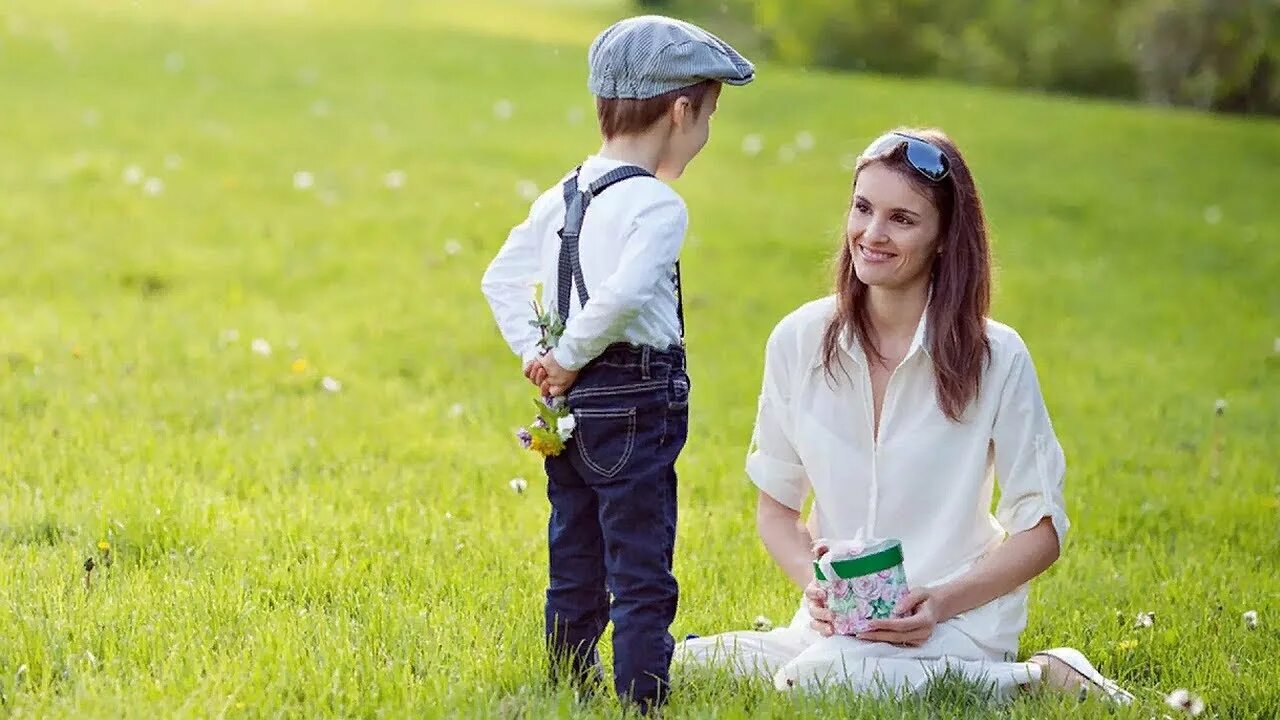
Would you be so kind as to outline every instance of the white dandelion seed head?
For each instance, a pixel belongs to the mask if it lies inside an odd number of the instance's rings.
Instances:
[[[1242,617],[1245,624],[1249,629],[1255,629],[1258,624],[1258,613],[1253,610],[1244,612]]]
[[[451,512],[446,512],[443,517],[447,520],[452,520],[453,516]]]
[[[795,147],[802,152],[807,152],[815,148],[816,140],[813,134],[809,131],[805,130],[798,133],[794,141]]]
[[[1205,704],[1202,698],[1188,690],[1179,688],[1170,693],[1166,698],[1166,704],[1176,710],[1180,710],[1189,714],[1194,717],[1199,715],[1205,710]]]
[[[1223,213],[1220,207],[1221,206],[1213,205],[1204,209],[1204,219],[1207,224],[1212,225],[1217,225],[1223,220]]]
[[[1225,399],[1219,399],[1215,401],[1214,410],[1217,415],[1222,415],[1227,407],[1228,403]]]
[[[515,188],[518,195],[525,200],[531,202],[537,199],[540,193],[537,185],[533,180],[523,179],[516,183]]]
[[[518,494],[524,493],[527,488],[527,481],[522,477],[517,477],[510,480],[509,483],[510,488]]]
[[[397,190],[403,187],[407,178],[406,173],[402,170],[392,170],[385,175],[384,180],[384,184],[388,189]]]
[[[449,417],[454,419],[462,417],[465,413],[465,406],[461,403],[454,403],[449,409]]]
[[[1151,628],[1154,624],[1155,618],[1155,614],[1151,612],[1141,612],[1137,614],[1135,621],[1135,626],[1141,628]]]
[[[446,255],[453,256],[458,254],[462,251],[463,247],[460,241],[451,238],[445,241],[444,250]]]
[[[770,618],[763,615],[757,615],[753,621],[753,629],[760,632],[767,632],[773,630],[773,624]]]
[[[764,141],[762,135],[753,133],[745,136],[742,141],[741,149],[744,154],[750,157],[754,157],[760,154],[764,147]]]
[[[136,185],[142,182],[145,178],[145,172],[139,165],[131,164],[125,168],[122,174],[122,178],[125,183],[129,185]]]
[[[309,190],[315,186],[315,177],[310,171],[300,170],[293,174],[293,186],[296,190],[303,191]]]
[[[162,179],[155,177],[151,177],[146,180],[143,186],[143,190],[146,195],[153,197],[157,196],[163,193],[164,189],[164,183]]]
[[[463,543],[460,542],[455,545],[455,551],[460,552],[464,550],[465,546]]]
[[[272,349],[270,343],[266,340],[262,338],[255,338],[251,344],[251,349],[253,353],[266,358],[272,354]]]
[[[342,390],[342,386],[341,382],[334,378],[329,376],[322,377],[320,384],[322,389],[327,392],[332,393],[337,393]]]
[[[508,99],[500,99],[493,105],[493,113],[495,118],[499,120],[504,121],[511,119],[514,113],[514,103]]]
[[[185,58],[181,53],[174,51],[165,56],[164,67],[166,71],[171,74],[180,74],[185,68]]]
[[[181,156],[176,154],[168,154],[164,160],[164,165],[167,170],[176,170],[182,168],[183,160]]]

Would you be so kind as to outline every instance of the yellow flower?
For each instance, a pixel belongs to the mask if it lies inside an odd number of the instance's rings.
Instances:
[[[104,553],[109,552],[111,547],[109,542],[105,540],[101,540],[98,544],[98,549]]]
[[[534,436],[531,443],[530,449],[543,455],[553,457],[558,455],[562,451],[562,446],[558,443],[544,438],[540,436]]]
[[[1116,647],[1119,651],[1126,652],[1130,651],[1136,648],[1138,643],[1135,639],[1129,639],[1119,642]]]
[[[295,374],[301,374],[307,371],[308,365],[305,358],[296,358],[291,365],[291,371]]]
[[[83,357],[83,350],[78,344],[71,349],[72,356],[78,359]]]

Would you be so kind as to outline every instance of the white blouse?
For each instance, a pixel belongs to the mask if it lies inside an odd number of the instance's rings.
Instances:
[[[819,535],[833,540],[852,538],[860,531],[866,536],[902,540],[907,579],[912,587],[941,584],[962,574],[1008,535],[1031,529],[1044,517],[1050,518],[1061,544],[1069,526],[1063,503],[1064,454],[1051,425],[1028,349],[1013,328],[988,320],[986,325],[991,352],[977,395],[958,423],[948,419],[938,407],[933,367],[925,340],[928,314],[922,317],[908,352],[888,381],[876,440],[869,366],[858,342],[846,333],[834,382],[822,367],[821,342],[825,326],[836,310],[834,296],[807,304],[781,321],[769,339],[757,419],[746,470],[755,485],[778,501],[799,512],[812,491]],[[1001,600],[956,618],[962,629],[988,647],[1008,652],[1025,624],[1025,587]],[[993,491],[998,478],[1001,497],[992,515]]]

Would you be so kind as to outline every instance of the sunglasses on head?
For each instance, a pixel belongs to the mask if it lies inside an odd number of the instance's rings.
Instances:
[[[949,161],[946,155],[941,149],[925,140],[914,136],[898,132],[890,132],[873,141],[862,154],[863,157],[877,157],[888,153],[903,145],[906,145],[906,157],[910,165],[927,179],[933,182],[940,182],[949,175]]]

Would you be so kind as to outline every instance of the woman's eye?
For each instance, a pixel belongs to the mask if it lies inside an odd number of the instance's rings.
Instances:
[[[906,216],[901,214],[895,214],[892,218],[894,222],[906,225],[910,225],[914,224],[912,220]]]

